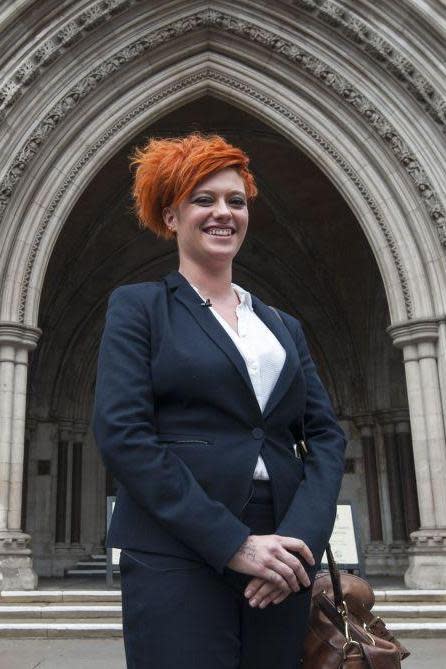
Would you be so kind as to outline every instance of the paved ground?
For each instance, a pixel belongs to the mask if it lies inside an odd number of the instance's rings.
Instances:
[[[26,640],[2,639],[0,643],[0,669],[62,669],[118,669],[125,669],[125,665],[122,641],[118,639],[102,640]],[[446,645],[446,640],[440,639],[427,640],[423,639],[405,639],[404,642],[412,652],[411,656],[402,663],[403,669],[444,669],[445,665]]]

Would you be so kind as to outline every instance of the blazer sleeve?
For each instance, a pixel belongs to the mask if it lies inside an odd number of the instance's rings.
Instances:
[[[306,444],[309,452],[304,461],[304,476],[286,512],[275,533],[285,536],[291,536],[302,539],[312,550],[315,561],[314,567],[306,568],[311,580],[319,567],[323,554],[332,532],[336,515],[336,506],[344,471],[344,457],[346,442],[345,433],[338,423],[327,392],[320,379],[314,362],[311,357],[304,333],[300,322],[293,318],[293,323],[297,323],[297,331],[295,339],[306,381],[307,390],[305,411],[303,419]]]
[[[244,524],[222,503],[211,499],[199,484],[186,464],[167,447],[158,444],[154,423],[154,397],[151,378],[150,324],[148,310],[136,286],[119,286],[110,294],[104,329],[99,350],[93,418],[93,431],[105,465],[138,503],[171,533],[200,555],[220,573],[250,533],[250,528]]]

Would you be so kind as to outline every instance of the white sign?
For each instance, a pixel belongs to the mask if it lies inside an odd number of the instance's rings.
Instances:
[[[340,565],[359,565],[359,560],[357,547],[352,512],[352,508],[350,504],[338,504],[336,518],[332,534],[329,542],[335,561]],[[328,561],[325,551],[321,562],[327,565]]]

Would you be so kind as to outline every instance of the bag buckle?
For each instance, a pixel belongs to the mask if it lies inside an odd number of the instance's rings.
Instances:
[[[373,646],[374,645],[375,647],[376,643],[376,642],[372,634],[368,624],[364,621],[363,623],[363,627],[366,634],[370,640]]]

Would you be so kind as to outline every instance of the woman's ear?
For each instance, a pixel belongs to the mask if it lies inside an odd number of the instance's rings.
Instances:
[[[176,216],[174,211],[172,207],[168,206],[169,207],[165,207],[162,211],[162,215],[165,225],[172,231],[176,231]]]

